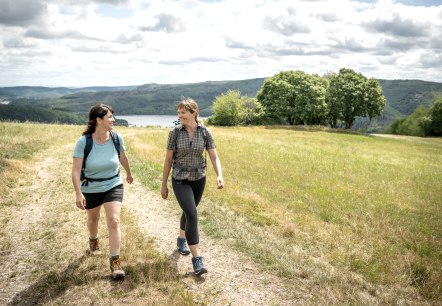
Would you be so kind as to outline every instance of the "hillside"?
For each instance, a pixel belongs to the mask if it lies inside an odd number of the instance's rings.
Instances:
[[[128,90],[136,88],[136,86],[118,86],[116,87],[102,86],[79,88],[56,87],[56,88],[36,86],[17,86],[15,87],[4,87],[0,88],[0,98],[7,99],[12,100],[10,99],[27,98],[36,99],[55,98],[75,93],[82,92],[94,92],[111,91],[115,91]]]
[[[47,123],[55,123],[68,124],[83,125],[87,122],[87,117],[84,113],[61,110],[55,108],[51,109],[26,105],[4,104],[0,104],[0,121],[32,122]],[[128,122],[126,120],[116,118],[116,125],[128,126]]]
[[[199,104],[202,116],[207,116],[211,114],[211,105],[215,97],[231,89],[240,91],[244,95],[255,96],[262,85],[264,79],[252,79],[252,80],[207,82],[187,84],[149,84],[143,85],[133,88],[109,91],[99,91],[91,92],[86,90],[48,99],[32,99],[16,98],[9,96],[7,97],[11,100],[11,104],[28,105],[47,108],[55,108],[62,110],[80,112],[87,112],[90,107],[99,101],[109,104],[118,110],[118,114],[176,114],[175,107],[176,103],[182,96],[187,97],[193,97]],[[6,91],[0,88],[0,93]]]
[[[256,96],[264,81],[264,77],[255,79],[230,81],[210,81],[198,83],[182,84],[147,84],[139,86],[119,87],[91,87],[79,89],[32,87],[18,87],[0,88],[0,98],[6,99],[14,105],[25,105],[72,112],[87,112],[90,107],[99,101],[112,105],[121,115],[136,114],[176,114],[175,105],[181,97],[192,97],[199,103],[202,116],[211,116],[211,106],[215,97],[229,90],[239,90],[243,95]],[[416,80],[379,80],[387,100],[387,104],[381,116],[369,123],[367,119],[361,118],[355,122],[354,129],[363,128],[374,131],[378,131],[387,127],[396,119],[410,115],[419,106],[429,107],[434,93],[442,93],[442,83],[431,82]]]

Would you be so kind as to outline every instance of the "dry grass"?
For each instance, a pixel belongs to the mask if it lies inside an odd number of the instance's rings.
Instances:
[[[293,279],[302,278],[312,282],[312,290],[334,293],[335,302],[352,301],[357,304],[366,301],[388,303],[399,301],[415,303],[440,301],[442,266],[442,223],[440,217],[442,198],[442,140],[417,138],[402,140],[373,137],[348,133],[331,133],[325,130],[313,130],[255,127],[218,128],[212,127],[222,164],[227,185],[223,192],[216,191],[214,173],[209,167],[205,199],[215,204],[202,206],[202,222],[205,230],[215,237],[225,238],[225,242],[248,254],[265,268],[279,275]],[[161,171],[166,145],[167,129],[146,129],[142,134],[130,140],[130,147],[141,162],[142,171],[138,174],[148,186],[157,190],[161,181]],[[150,150],[143,151],[146,143]]]
[[[70,180],[71,158],[74,143],[81,131],[80,127],[27,124],[2,123],[0,127],[2,131],[0,149],[3,153],[1,161],[5,165],[0,174],[1,189],[7,196],[2,198],[1,203],[2,221],[1,250],[8,273],[2,276],[4,283],[8,285],[2,289],[2,297],[8,294],[12,305],[167,305],[195,305],[167,258],[159,255],[155,250],[151,241],[146,240],[139,230],[135,218],[123,209],[122,216],[122,257],[127,276],[123,282],[111,281],[107,252],[108,247],[104,217],[101,220],[100,227],[103,255],[99,257],[89,257],[84,255],[88,245],[85,214],[74,207],[75,200]],[[16,148],[24,153],[15,152]]]
[[[233,247],[248,255],[268,271],[290,279],[293,284],[293,297],[297,300],[307,299],[323,304],[441,304],[442,254],[442,223],[440,217],[442,202],[442,139],[389,139],[350,134],[329,133],[325,130],[295,130],[284,128],[251,127],[247,128],[212,128],[222,163],[227,184],[222,193],[216,190],[213,170],[209,168],[207,185],[201,213],[201,227],[222,243]],[[72,210],[73,194],[68,177],[61,177],[70,171],[70,158],[73,143],[81,129],[77,127],[1,124],[0,129],[0,187],[6,196],[2,200],[2,253],[11,257],[16,244],[9,232],[19,220],[14,211],[22,203],[21,198],[32,203],[32,184],[27,177],[34,162],[52,154],[59,156],[59,150],[65,150],[65,164],[49,166],[61,176],[54,181],[50,177],[48,193],[41,201],[50,203],[37,223],[28,225],[29,238],[26,242],[37,256],[27,264],[39,267],[30,275],[31,285],[18,295],[32,301],[58,304],[78,299],[79,303],[111,304],[117,301],[132,304],[155,301],[174,305],[190,303],[190,299],[175,278],[175,272],[152,249],[151,243],[140,236],[131,215],[123,214],[123,240],[131,280],[120,283],[109,283],[106,258],[94,259],[83,257],[85,225],[77,210]],[[161,184],[161,174],[168,130],[159,128],[129,129],[118,128],[123,131],[137,180],[157,191]],[[19,278],[23,270],[11,270],[10,279]],[[43,151],[47,143],[58,144],[50,150]],[[61,249],[58,241],[70,241]],[[35,152],[45,152],[31,160]],[[20,148],[18,153],[12,150],[14,146]]]

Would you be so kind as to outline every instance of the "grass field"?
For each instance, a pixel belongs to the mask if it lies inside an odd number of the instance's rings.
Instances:
[[[111,282],[107,252],[108,246],[104,217],[100,221],[101,245],[104,255],[97,258],[85,256],[87,242],[86,215],[74,207],[74,194],[70,177],[73,145],[83,129],[79,126],[6,123],[0,123],[0,188],[2,196],[0,200],[0,252],[4,264],[1,277],[2,286],[0,301],[12,290],[12,301],[7,305],[188,305],[195,305],[192,296],[184,287],[176,271],[170,264],[169,260],[156,251],[152,241],[148,239],[141,233],[136,217],[125,210],[122,211],[122,248],[124,252],[124,268],[129,277],[123,282]],[[24,290],[19,290],[22,282],[28,285]],[[46,164],[38,164],[46,159]],[[11,282],[15,287],[9,288]]]
[[[216,237],[225,238],[233,246],[249,255],[267,269],[287,278],[300,277],[317,281],[320,287],[340,287],[344,293],[352,291],[352,279],[355,274],[362,276],[363,280],[380,288],[399,287],[396,298],[406,293],[410,286],[416,288],[427,300],[437,300],[442,289],[442,139],[407,138],[399,140],[361,135],[301,129],[254,127],[217,128],[212,127],[222,165],[227,187],[222,192],[216,191],[214,171],[209,167],[205,198],[210,204],[201,207],[203,229]],[[146,128],[144,133],[128,139],[129,147],[140,162],[137,175],[150,187],[158,190],[161,183],[161,172],[168,130]]]
[[[358,304],[355,287],[366,287],[375,300],[391,303],[416,299],[412,292],[418,291],[423,301],[430,303],[441,302],[442,280],[442,139],[411,138],[393,139],[352,134],[280,127],[245,127],[223,128],[211,127],[222,164],[226,188],[221,191],[217,190],[213,168],[209,165],[208,182],[200,212],[202,230],[254,259],[262,268],[285,278],[310,282],[312,290],[326,291],[333,295],[335,300]],[[30,162],[33,155],[54,144],[65,145],[76,140],[82,129],[78,127],[64,126],[0,123],[0,188],[5,195],[2,205],[17,205],[17,195],[9,192],[19,181],[19,177],[26,174],[25,164]],[[127,128],[119,127],[115,129],[124,135],[135,177],[149,188],[159,192],[168,130],[157,128]],[[153,280],[169,284],[174,281],[173,271],[167,271],[163,280]],[[172,299],[188,301],[187,295],[171,292]],[[159,267],[164,270],[161,259],[157,259]]]

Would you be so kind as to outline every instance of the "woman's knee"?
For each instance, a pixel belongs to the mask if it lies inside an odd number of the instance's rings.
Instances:
[[[196,223],[198,219],[198,215],[196,209],[195,211],[191,211],[186,213],[186,223],[190,223],[191,224]]]
[[[120,227],[120,218],[117,216],[112,216],[108,218],[107,222],[109,229],[119,229]]]

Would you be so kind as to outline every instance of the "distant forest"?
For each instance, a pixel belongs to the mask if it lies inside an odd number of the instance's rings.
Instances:
[[[216,97],[230,90],[239,90],[242,95],[255,97],[264,82],[264,78],[233,81],[210,81],[198,83],[182,84],[149,84],[138,86],[70,88],[63,87],[55,88],[25,86],[0,88],[0,120],[52,122],[79,124],[84,124],[86,120],[85,116],[92,105],[101,102],[111,105],[115,108],[117,116],[132,114],[143,115],[171,115],[176,114],[176,104],[183,97],[191,97],[199,103],[201,115],[206,117],[212,114],[211,106]],[[420,106],[430,108],[433,94],[442,92],[442,83],[431,82],[416,80],[379,80],[387,103],[381,115],[369,122],[367,118],[358,118],[352,128],[355,129],[364,128],[368,131],[379,131],[388,128],[396,119],[408,117]]]

